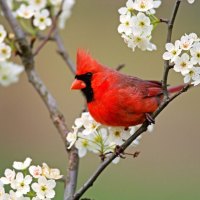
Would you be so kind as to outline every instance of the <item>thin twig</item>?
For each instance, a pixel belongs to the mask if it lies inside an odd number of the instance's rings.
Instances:
[[[75,70],[75,66],[70,57],[67,51],[66,50],[62,40],[59,34],[58,30],[55,30],[54,38],[57,45],[58,51],[59,55],[60,54],[64,61],[68,66],[72,73],[75,74],[76,68]]]
[[[168,23],[168,27],[166,43],[170,43],[171,41],[172,33],[174,24],[177,14],[181,1],[182,0],[176,0],[172,14],[171,18]],[[164,69],[162,85],[164,93],[164,96],[166,99],[169,98],[168,92],[167,89],[167,81],[170,68],[169,63],[169,61],[167,60],[165,61],[164,62]]]
[[[37,48],[33,54],[35,57],[40,51],[47,43],[52,37],[51,37],[56,29],[57,25],[57,21],[58,21],[60,14],[61,16],[63,6],[64,0],[62,0],[59,11],[58,12],[55,16],[56,17],[52,18],[52,25],[47,35]]]
[[[159,19],[161,23],[165,23],[168,24],[170,22],[168,21],[170,20],[161,18]]]

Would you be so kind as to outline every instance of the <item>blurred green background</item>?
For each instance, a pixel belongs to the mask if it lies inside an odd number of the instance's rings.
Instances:
[[[200,142],[199,119],[200,108],[199,103],[200,96],[199,88],[194,88],[177,99],[164,110],[156,120],[155,131],[151,134],[144,134],[140,144],[136,149],[129,149],[129,152],[140,151],[139,157],[135,159],[128,157],[117,165],[111,164],[84,196],[95,200],[112,199],[119,200],[123,199],[130,200],[134,199],[147,200],[177,200],[200,199]],[[121,71],[125,73],[147,79],[161,80],[163,69],[162,55],[164,51],[164,45],[166,38],[166,27],[163,23],[157,27],[153,35],[153,42],[157,44],[158,51],[152,52],[142,52],[138,50],[134,53],[127,48],[117,31],[119,20],[118,9],[125,4],[126,0],[77,0],[70,18],[65,29],[61,33],[66,48],[75,62],[77,48],[81,47],[90,51],[93,56],[102,63],[115,68],[121,63],[127,66]],[[38,95],[28,82],[25,73],[20,77],[20,82],[6,88],[0,86],[0,175],[2,176],[5,168],[11,167],[13,160],[23,160],[28,156],[33,159],[34,164],[40,164],[46,161],[50,166],[60,168],[62,173],[66,175],[67,156],[62,142],[50,119],[46,108]],[[49,89],[57,100],[60,110],[64,113],[68,126],[72,126],[74,120],[79,114],[85,101],[79,92],[72,92],[69,88],[74,77],[68,68],[56,52],[56,47],[53,43],[46,45],[36,59],[36,69]],[[198,0],[192,6],[184,0],[181,5],[174,28],[173,41],[185,33],[195,32],[200,36],[199,14],[200,4]],[[89,154],[81,160],[78,184],[78,188],[82,185],[96,168],[100,162],[97,156]],[[169,18],[175,0],[163,0],[161,7],[157,12],[157,16],[161,18]],[[171,85],[181,84],[182,80],[181,75],[171,71],[169,81]],[[57,199],[62,199],[63,186],[59,183]],[[6,23],[1,16],[1,23]]]

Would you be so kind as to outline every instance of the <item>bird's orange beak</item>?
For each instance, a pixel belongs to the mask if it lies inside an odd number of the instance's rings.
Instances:
[[[80,90],[86,87],[86,84],[81,80],[79,80],[75,79],[72,84],[71,87],[71,91],[73,89]]]

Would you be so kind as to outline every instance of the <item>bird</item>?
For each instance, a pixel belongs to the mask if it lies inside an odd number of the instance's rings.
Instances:
[[[87,102],[87,107],[90,114],[95,120],[103,125],[110,126],[119,126],[127,128],[133,126],[141,124],[147,120],[149,124],[154,123],[154,119],[150,115],[155,112],[163,100],[164,93],[161,81],[148,80],[144,80],[136,77],[124,74],[112,68],[105,66],[92,57],[89,53],[82,49],[77,49],[76,71],[75,78],[71,86],[71,90],[81,90],[85,97]],[[183,85],[168,88],[168,94],[178,92],[185,86]]]

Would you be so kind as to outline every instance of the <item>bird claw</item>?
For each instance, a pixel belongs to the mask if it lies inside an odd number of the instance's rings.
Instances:
[[[149,124],[155,124],[155,120],[153,118],[149,113],[145,113],[146,119],[147,120]]]
[[[124,150],[121,146],[117,145],[116,146],[114,152],[115,154],[121,158],[126,158],[122,155],[124,154]]]

